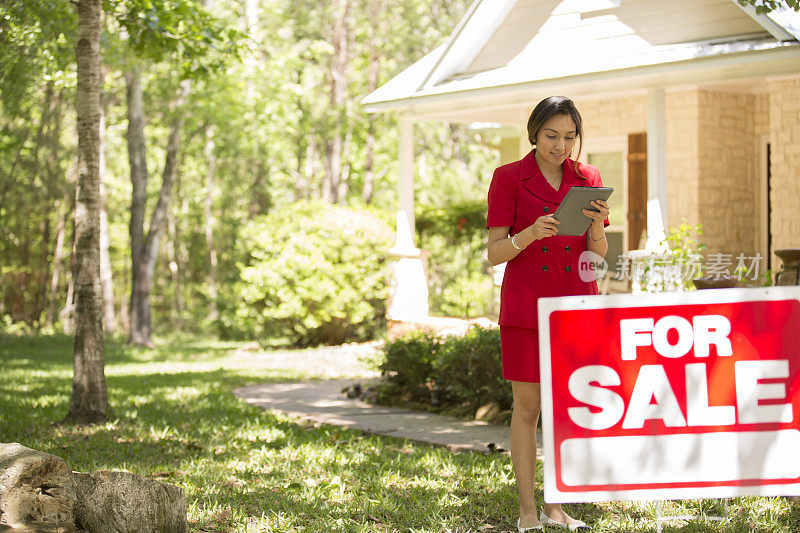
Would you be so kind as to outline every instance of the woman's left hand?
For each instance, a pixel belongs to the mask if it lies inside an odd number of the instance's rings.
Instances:
[[[595,211],[587,209],[582,210],[583,213],[594,221],[602,223],[610,214],[610,209],[606,201],[600,200],[595,201],[591,201],[591,205],[599,211]]]

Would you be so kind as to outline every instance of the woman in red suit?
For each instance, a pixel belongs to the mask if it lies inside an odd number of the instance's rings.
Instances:
[[[534,476],[536,464],[536,429],[540,411],[540,382],[538,344],[537,301],[540,297],[598,294],[596,279],[585,280],[579,275],[578,258],[586,249],[604,257],[608,247],[605,234],[609,209],[605,201],[591,203],[598,211],[582,211],[593,220],[584,236],[558,236],[558,220],[552,216],[571,186],[602,186],[600,175],[594,166],[576,163],[581,151],[579,146],[575,160],[570,159],[576,140],[582,137],[582,121],[578,110],[569,98],[552,96],[539,103],[530,116],[527,128],[529,140],[535,148],[521,160],[496,168],[488,194],[488,259],[494,265],[507,262],[501,291],[500,326],[503,377],[511,381],[514,403],[511,425],[511,450],[520,503],[518,526],[520,532],[541,530],[542,524],[560,526],[571,531],[588,528],[584,523],[571,517],[558,505],[545,504],[539,517],[534,497]]]

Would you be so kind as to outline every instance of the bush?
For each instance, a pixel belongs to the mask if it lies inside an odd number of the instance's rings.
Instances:
[[[409,401],[426,402],[430,400],[430,385],[434,375],[434,361],[438,356],[442,343],[441,339],[430,333],[417,330],[391,342],[387,342],[384,348],[384,358],[379,367],[385,378],[384,386],[382,391],[383,395],[391,397],[398,397]]]
[[[512,395],[510,384],[502,377],[499,329],[490,329],[473,326],[465,336],[441,338],[429,333],[415,332],[388,343],[384,346],[384,359],[380,367],[385,381],[379,388],[378,397],[387,403],[394,403],[398,400],[429,403],[431,389],[437,381],[441,391],[442,407],[455,406],[476,407],[495,400],[503,409],[511,409]]]
[[[237,313],[239,328],[244,327],[260,339],[282,337],[299,346],[342,343],[373,338],[385,325],[388,267],[387,251],[392,242],[392,232],[382,221],[367,212],[310,201],[278,209],[254,220],[244,230],[242,240],[248,262],[239,266],[242,281],[241,300]]]
[[[500,344],[500,333],[498,328],[489,329],[474,325],[464,337],[451,337],[444,341],[433,364],[435,379],[438,379],[443,390],[443,399],[446,404],[462,405],[467,404],[476,407],[492,401],[496,402],[504,409],[510,409],[512,404],[512,392],[509,383],[502,376]]]
[[[699,241],[699,236],[703,234],[702,225],[692,225],[684,221],[679,226],[670,228],[662,244],[668,251],[651,255],[646,261],[642,268],[642,274],[639,281],[641,290],[648,293],[675,291],[691,291],[695,290],[692,280],[703,276],[702,253],[706,246]]]
[[[460,202],[432,207],[418,206],[416,214],[416,228],[419,246],[430,253],[428,261],[428,273],[430,289],[430,304],[432,313],[456,317],[472,317],[483,316],[489,311],[492,286],[492,281],[488,263],[485,258],[486,242],[486,230],[485,226],[486,208],[485,197],[475,201]]]

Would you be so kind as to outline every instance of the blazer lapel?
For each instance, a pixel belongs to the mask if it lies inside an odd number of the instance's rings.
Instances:
[[[558,191],[552,187],[543,175],[536,162],[534,155],[535,150],[531,150],[521,161],[520,172],[520,178],[526,190],[543,200],[551,203],[559,204],[572,186],[586,186],[590,185],[588,179],[576,173],[573,160],[567,158],[562,165],[563,172],[561,184]]]
[[[562,198],[569,190],[573,186],[591,186],[591,183],[589,179],[580,175],[576,172],[574,167],[575,163],[572,159],[567,158],[563,164],[562,185],[560,189],[563,193]]]
[[[526,190],[545,201],[556,204],[560,203],[563,196],[551,186],[543,175],[536,162],[534,155],[535,150],[531,150],[521,161],[520,172],[520,178]],[[563,190],[563,177],[562,184],[561,190]]]

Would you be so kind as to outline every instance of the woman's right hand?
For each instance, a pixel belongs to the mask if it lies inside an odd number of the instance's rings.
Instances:
[[[559,232],[557,227],[560,222],[550,215],[545,215],[538,218],[529,228],[533,235],[535,240],[553,236]]]

